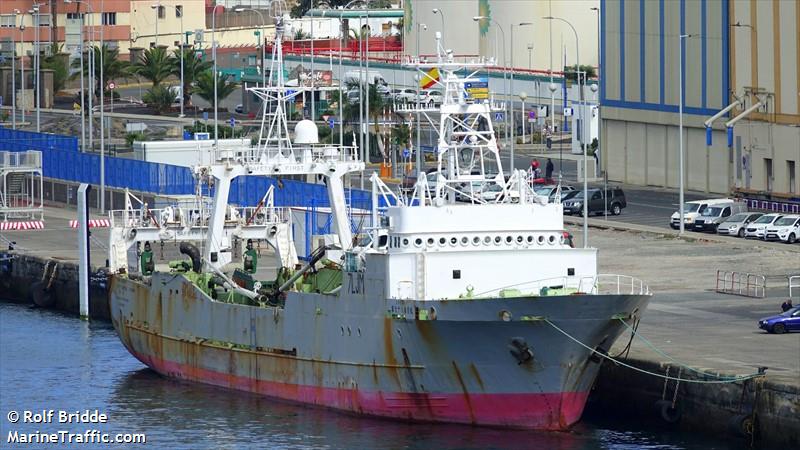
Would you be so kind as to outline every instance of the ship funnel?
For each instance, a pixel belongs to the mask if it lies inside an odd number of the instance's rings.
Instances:
[[[294,144],[315,144],[319,143],[318,132],[318,128],[314,122],[308,119],[299,121],[295,127],[295,135]]]

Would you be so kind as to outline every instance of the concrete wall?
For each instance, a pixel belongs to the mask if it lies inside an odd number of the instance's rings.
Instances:
[[[553,70],[561,70],[563,63],[562,43],[567,48],[568,64],[575,64],[575,37],[569,26],[561,22],[552,22],[552,35],[550,21],[541,18],[547,16],[561,17],[572,23],[579,35],[581,64],[598,65],[597,17],[590,8],[600,6],[598,0],[404,0],[411,5],[413,24],[424,23],[429,28],[420,35],[420,50],[422,54],[434,54],[434,32],[442,29],[441,15],[431,13],[433,8],[440,8],[444,14],[444,38],[446,47],[453,49],[455,54],[463,54],[491,56],[503,54],[503,33],[505,37],[505,54],[510,66],[512,48],[511,41],[511,25],[515,23],[513,53],[514,66],[518,68],[528,68],[529,55],[528,44],[533,44],[531,68],[536,69],[549,69],[551,62],[551,48],[553,53]],[[408,54],[416,54],[417,27],[413,26],[406,34]],[[499,24],[503,31],[499,32],[493,22],[475,23],[471,17],[486,14]],[[520,27],[515,24],[531,21],[532,25]]]

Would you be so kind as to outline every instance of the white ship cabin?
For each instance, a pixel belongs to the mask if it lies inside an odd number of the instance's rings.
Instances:
[[[377,251],[365,253],[365,275],[368,280],[384,279],[387,298],[427,300],[492,297],[513,297],[533,295],[555,295],[576,292],[592,292],[597,272],[597,249],[571,248],[563,233],[563,212],[561,203],[527,203],[447,204],[427,206],[395,206],[387,208],[381,220],[383,226]]]

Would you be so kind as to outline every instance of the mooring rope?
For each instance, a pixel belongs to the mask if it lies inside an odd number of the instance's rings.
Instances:
[[[740,376],[734,378],[718,380],[697,380],[674,377],[653,372],[633,366],[590,347],[585,344],[557,326],[545,317],[543,320],[555,329],[570,339],[591,352],[615,363],[638,372],[664,379],[700,384],[721,384],[730,383],[747,380],[764,376],[764,373],[756,373]]]
[[[677,365],[688,370],[705,376],[714,377],[723,380],[730,380],[739,381],[739,377],[735,376],[728,376],[706,372],[692,367],[685,363],[680,361],[664,352],[658,348],[629,325],[621,318],[617,319],[626,326],[631,332],[633,337],[638,338],[654,351]]]

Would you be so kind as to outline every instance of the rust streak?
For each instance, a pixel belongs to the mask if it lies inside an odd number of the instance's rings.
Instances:
[[[471,424],[475,424],[476,422],[470,396],[460,371],[455,361],[451,361],[458,381],[461,387],[464,394],[465,401],[469,412]]]
[[[384,349],[386,360],[386,366],[397,367],[398,365],[394,352],[393,346],[392,325],[392,321],[390,317],[385,317],[383,331]],[[402,388],[402,386],[399,375],[396,368],[388,368],[389,372],[399,388]]]
[[[480,387],[482,391],[485,391],[485,387],[481,377],[474,363],[470,363],[469,367],[473,375]]]

